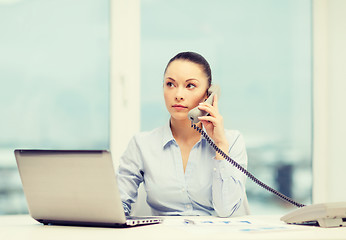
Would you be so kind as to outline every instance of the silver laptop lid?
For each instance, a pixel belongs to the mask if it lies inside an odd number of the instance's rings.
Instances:
[[[106,151],[67,151],[45,150],[15,150],[15,155],[24,191],[27,201],[30,214],[35,219],[42,222],[42,220],[69,222],[113,223],[125,224],[126,220],[119,193],[116,180],[115,172],[110,152]]]

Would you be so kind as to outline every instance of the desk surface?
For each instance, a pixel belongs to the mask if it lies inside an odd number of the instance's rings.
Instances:
[[[196,239],[264,239],[305,239],[346,239],[346,227],[340,228],[323,228],[308,226],[296,226],[288,225],[280,221],[278,216],[249,216],[229,218],[203,217],[165,217],[164,223],[160,224],[128,228],[103,228],[81,227],[53,226],[45,226],[40,224],[34,220],[28,215],[9,215],[5,216],[0,216],[0,240],[24,239],[27,240],[33,239],[38,240],[42,239],[58,240],[71,239],[76,240],[101,239],[105,240],[110,239],[148,239],[152,240],[159,239],[187,239],[191,240]],[[191,220],[190,224],[185,224],[185,219]]]

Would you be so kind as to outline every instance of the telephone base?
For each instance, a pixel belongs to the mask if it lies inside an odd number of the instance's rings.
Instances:
[[[339,218],[335,219],[329,219],[325,218],[327,219],[319,219],[315,221],[311,221],[299,222],[290,223],[286,222],[289,224],[300,225],[311,226],[315,226],[324,228],[341,227],[346,227],[346,219]]]
[[[346,218],[327,219],[327,218],[325,219],[319,219],[318,222],[320,227],[326,227],[324,228],[333,227],[346,227]]]
[[[319,226],[324,228],[337,227],[346,227],[346,202],[336,202],[338,203],[333,203],[315,204],[303,207],[296,210],[281,217],[281,220],[289,224],[308,225],[312,225]]]

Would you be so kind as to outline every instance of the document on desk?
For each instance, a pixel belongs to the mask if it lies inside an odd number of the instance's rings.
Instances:
[[[166,224],[173,226],[173,225],[181,229],[189,231],[195,231],[201,233],[209,233],[221,231],[225,232],[256,232],[285,231],[293,229],[302,229],[297,226],[290,225],[278,223],[268,223],[267,221],[253,220],[237,218],[214,218],[206,217],[208,218],[198,217],[188,217],[183,219],[185,220],[166,221]]]

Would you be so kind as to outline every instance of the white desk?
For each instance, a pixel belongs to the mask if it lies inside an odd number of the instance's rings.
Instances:
[[[279,216],[250,216],[230,218],[198,217],[166,217],[164,223],[160,224],[130,228],[102,228],[80,227],[54,226],[45,226],[40,224],[34,220],[28,215],[9,215],[7,216],[0,216],[0,239],[3,240],[23,239],[28,240],[48,240],[64,240],[71,239],[76,240],[103,239],[101,240],[116,239],[128,240],[137,239],[148,239],[152,240],[159,239],[187,239],[191,240],[196,239],[206,239],[210,240],[219,239],[288,239],[346,239],[346,227],[340,228],[323,228],[307,226],[293,226],[280,222]],[[183,219],[188,219],[193,220],[195,224],[185,224]],[[211,221],[214,223],[209,223],[204,221]]]

